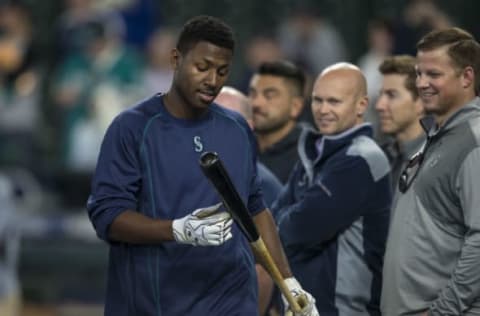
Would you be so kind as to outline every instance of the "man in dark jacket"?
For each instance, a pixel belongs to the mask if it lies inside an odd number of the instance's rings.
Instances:
[[[314,296],[319,313],[324,316],[380,315],[379,306],[382,277],[381,273],[391,205],[391,195],[388,160],[372,138],[373,131],[371,126],[362,121],[368,102],[365,77],[355,65],[340,62],[329,67],[322,72],[315,82],[312,95],[312,112],[319,131],[305,130],[299,138],[299,161],[295,166],[286,188],[273,207],[279,229],[279,233],[292,269],[302,286]]]

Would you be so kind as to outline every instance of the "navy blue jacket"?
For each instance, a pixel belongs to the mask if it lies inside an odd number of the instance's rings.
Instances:
[[[322,316],[352,315],[379,315],[379,297],[381,289],[381,275],[391,204],[391,195],[389,175],[389,166],[387,158],[371,137],[373,128],[367,124],[362,124],[337,135],[331,136],[322,136],[311,130],[305,130],[299,140],[299,152],[300,160],[295,167],[284,191],[273,207],[281,239],[286,251],[293,273],[299,281],[303,288],[315,297],[318,310]]]

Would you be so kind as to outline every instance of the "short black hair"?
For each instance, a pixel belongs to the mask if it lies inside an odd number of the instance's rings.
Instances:
[[[291,83],[294,89],[295,94],[298,96],[304,97],[304,94],[306,79],[305,73],[298,67],[294,64],[288,61],[284,60],[276,60],[278,61],[262,62],[255,73],[262,75],[269,75],[283,78]]]
[[[184,54],[194,47],[199,41],[205,41],[220,47],[234,51],[235,45],[233,31],[231,27],[221,20],[215,17],[204,15],[201,15],[194,17],[186,22],[181,31],[176,46],[177,50]]]

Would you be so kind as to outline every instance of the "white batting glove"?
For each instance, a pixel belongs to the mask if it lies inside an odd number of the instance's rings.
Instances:
[[[172,225],[174,237],[177,242],[187,244],[191,244],[195,246],[217,246],[222,244],[232,238],[231,228],[233,221],[229,213],[225,212],[217,212],[223,203],[219,203],[210,207],[200,208],[182,218],[173,220]]]
[[[315,305],[315,300],[311,294],[303,290],[299,283],[293,276],[284,280],[292,295],[302,308],[301,312],[293,312],[290,308],[289,304],[285,297],[282,294],[282,298],[285,308],[285,316],[320,316]]]

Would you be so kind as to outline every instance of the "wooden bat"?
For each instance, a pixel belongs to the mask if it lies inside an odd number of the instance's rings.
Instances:
[[[285,297],[289,304],[291,309],[295,312],[300,312],[301,308],[299,304],[295,299],[286,285],[282,276],[276,264],[258,232],[254,222],[250,214],[234,186],[232,181],[218,155],[213,152],[206,152],[201,155],[200,161],[200,165],[204,174],[208,178],[215,188],[220,196],[227,210],[235,221],[239,226],[242,232],[248,240],[255,254],[265,265],[266,269]]]

